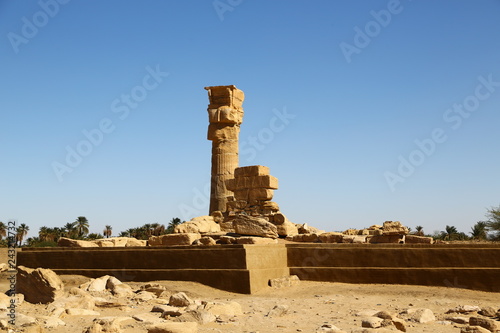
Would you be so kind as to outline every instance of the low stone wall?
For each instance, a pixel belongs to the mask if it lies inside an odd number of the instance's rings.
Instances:
[[[118,248],[44,248],[26,249],[18,254],[18,264],[30,267],[38,267],[49,268],[60,274],[75,274],[93,277],[99,277],[107,274],[115,276],[121,280],[128,281],[181,280],[198,282],[221,289],[241,293],[252,293],[267,286],[269,279],[285,276],[289,274],[286,249],[285,245],[245,245],[193,246]]]
[[[75,274],[97,277],[109,274],[125,281],[183,280],[197,282],[228,291],[250,294],[266,287],[269,280],[291,274],[298,275],[301,280],[358,283],[401,284],[451,287],[500,292],[500,244],[434,244],[344,244],[300,243],[294,244],[246,245],[190,246],[121,248],[62,248],[26,249],[18,253],[18,264],[30,267],[52,268],[57,274]]]
[[[399,284],[454,287],[488,291],[500,292],[500,244],[438,244],[434,245],[418,244],[289,244],[288,249],[288,264],[291,274],[298,275],[301,280],[325,281],[351,283],[362,283]]]

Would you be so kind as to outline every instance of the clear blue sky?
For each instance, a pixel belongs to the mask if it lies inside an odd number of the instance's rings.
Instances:
[[[499,149],[500,135],[500,0],[305,1],[223,0],[219,1],[66,1],[0,1],[0,124],[0,221],[14,219],[31,227],[30,236],[36,236],[40,226],[59,227],[83,214],[89,219],[91,232],[101,232],[108,223],[115,233],[147,223],[167,223],[173,217],[189,218],[208,213],[208,199],[205,190],[210,178],[211,142],[206,140],[208,99],[204,86],[233,84],[245,92],[244,117],[240,137],[240,165],[266,165],[281,182],[274,199],[291,221],[330,230],[365,227],[396,219],[411,227],[422,225],[427,233],[452,225],[467,233],[475,222],[483,219],[487,208],[500,205]],[[80,151],[82,156],[68,158],[68,151]]]

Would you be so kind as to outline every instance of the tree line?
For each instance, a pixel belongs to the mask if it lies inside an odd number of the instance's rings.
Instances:
[[[83,240],[92,240],[112,237],[113,233],[112,226],[106,225],[102,233],[89,233],[89,222],[87,218],[83,216],[79,216],[74,222],[70,222],[61,227],[50,228],[45,226],[40,227],[37,237],[31,237],[25,240],[26,246],[31,247],[57,246],[57,242],[60,237],[64,237]],[[446,225],[445,230],[441,231],[437,231],[432,234],[425,234],[422,226],[416,226],[414,231],[410,230],[410,234],[421,236],[427,236],[432,237],[437,240],[449,241],[462,240],[483,240],[500,241],[500,206],[497,208],[492,208],[487,210],[486,216],[487,220],[476,222],[471,228],[470,235],[464,232],[459,232],[455,226]],[[143,226],[132,228],[119,232],[118,237],[133,237],[137,239],[146,240],[150,237],[173,233],[175,227],[184,222],[180,219],[176,217],[171,219],[166,227],[162,224],[156,223],[144,224]],[[29,226],[23,223],[15,229],[15,242],[17,246],[21,246],[29,230]],[[7,227],[4,223],[0,221],[0,246],[7,246]]]
[[[34,237],[30,237],[25,240],[25,246],[30,247],[44,247],[57,246],[57,241],[62,237],[80,240],[93,240],[112,237],[113,233],[113,229],[111,225],[106,225],[102,233],[89,233],[89,220],[84,216],[80,216],[73,222],[69,222],[60,227],[53,227],[41,226],[38,232],[38,236]],[[128,229],[119,233],[118,237],[133,237],[137,239],[147,240],[151,236],[158,236],[164,234],[173,233],[175,226],[184,222],[177,218],[172,218],[167,226],[157,223],[145,224],[142,226]],[[23,223],[16,228],[15,237],[15,242],[16,246],[21,246],[29,230],[29,226]],[[5,223],[0,221],[0,246],[7,246],[8,242],[7,238],[8,228]]]

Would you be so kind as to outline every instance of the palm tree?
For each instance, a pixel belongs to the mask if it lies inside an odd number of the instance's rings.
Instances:
[[[112,227],[110,225],[106,225],[104,230],[103,231],[103,235],[107,238],[109,238],[112,234]]]
[[[172,218],[168,225],[167,230],[166,228],[166,233],[171,234],[169,233],[173,233],[176,226],[182,223],[181,219],[176,217],[177,218]]]
[[[75,222],[71,223],[70,221],[63,226],[63,231],[62,236],[65,237],[69,238],[73,238],[77,237],[77,232],[75,226]]]
[[[423,227],[419,225],[420,226],[416,226],[415,230],[416,229],[415,235],[420,236],[424,236],[424,234]]]
[[[47,226],[43,226],[39,228],[38,236],[39,240],[43,241],[47,241],[50,237],[50,228],[46,227]]]
[[[16,241],[18,242],[18,246],[21,246],[22,242],[24,238],[27,234],[29,230],[29,228],[26,224],[22,223],[16,230]]]
[[[119,237],[130,237],[129,233],[127,231],[123,231],[119,233]]]
[[[469,232],[471,233],[473,239],[482,240],[486,239],[487,235],[487,223],[482,221],[478,221],[471,229],[473,231]]]
[[[74,226],[76,230],[78,237],[81,238],[87,234],[88,234],[89,230],[89,223],[86,217],[82,216],[79,216],[74,223]]]
[[[488,231],[492,231],[496,234],[493,235],[493,239],[500,239],[500,206],[497,208],[493,208],[489,209],[487,214],[488,220],[486,221],[487,229]]]
[[[446,225],[445,230],[447,230],[443,232],[444,240],[451,240],[456,237],[456,236],[458,233],[457,227],[451,226]]]
[[[0,221],[0,239],[1,241],[3,237],[6,237],[7,233],[7,226],[3,223],[5,222]]]
[[[86,240],[91,240],[102,239],[103,237],[103,235],[96,233],[90,233],[86,238]]]

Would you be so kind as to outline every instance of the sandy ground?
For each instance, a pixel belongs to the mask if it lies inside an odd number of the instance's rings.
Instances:
[[[361,318],[355,314],[364,310],[385,310],[392,313],[399,313],[409,308],[427,308],[433,311],[437,318],[437,322],[421,324],[407,321],[407,332],[459,332],[464,325],[438,323],[448,317],[445,313],[448,309],[461,305],[493,306],[496,310],[500,308],[500,293],[492,293],[452,288],[397,285],[356,285],[350,284],[301,281],[299,285],[281,289],[268,288],[253,295],[236,294],[216,289],[192,282],[166,281],[154,281],[165,286],[170,293],[182,291],[192,298],[207,301],[235,301],[242,305],[244,314],[230,319],[226,318],[223,322],[215,322],[199,326],[199,332],[316,332],[322,325],[332,324],[347,332],[362,331]],[[125,305],[120,308],[99,308],[100,317],[113,316],[132,316],[136,314],[149,313],[154,305],[168,303],[168,297],[143,302],[126,299],[114,299],[109,292],[103,292],[100,296],[113,301],[119,301]],[[85,327],[90,327],[95,316],[66,316],[61,318],[67,325],[48,329],[47,332],[83,332]],[[35,317],[49,315],[49,305],[35,305],[25,302],[19,308],[19,313]],[[61,276],[67,290],[90,280],[81,276]],[[146,332],[145,325],[131,319],[124,328],[123,332]],[[266,316],[275,305],[284,305],[288,307],[288,312],[281,316]],[[2,273],[0,287],[0,292],[7,290],[6,280]],[[137,290],[146,283],[130,282],[130,286]]]

